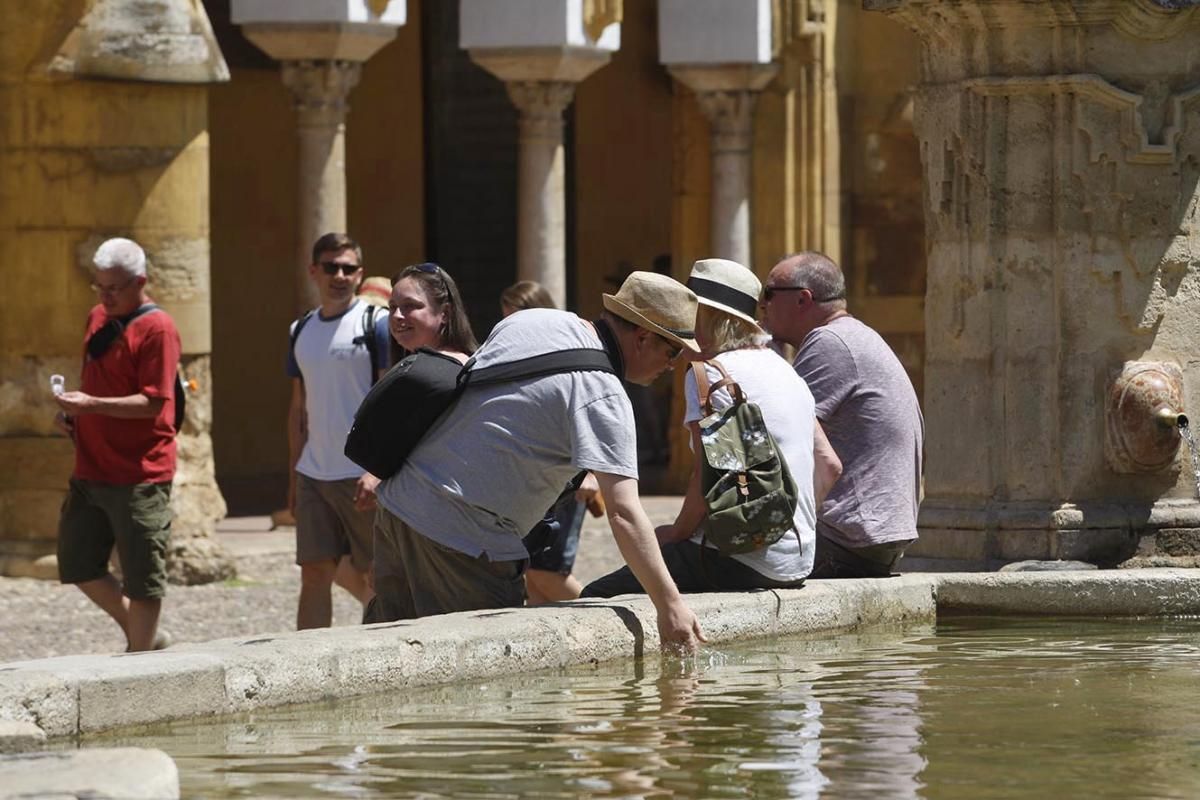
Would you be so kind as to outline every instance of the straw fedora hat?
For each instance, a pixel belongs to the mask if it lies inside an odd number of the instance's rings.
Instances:
[[[611,313],[635,325],[660,335],[681,346],[699,352],[694,331],[697,302],[696,297],[691,290],[669,277],[645,271],[634,271],[627,277],[615,295],[603,294],[603,307]]]
[[[736,262],[724,259],[712,258],[695,262],[686,285],[696,294],[699,303],[726,313],[758,326],[755,316],[761,292],[761,283],[751,270]]]

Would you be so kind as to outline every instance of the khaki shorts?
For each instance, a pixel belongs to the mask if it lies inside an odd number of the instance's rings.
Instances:
[[[59,523],[57,553],[60,581],[65,584],[76,584],[98,579],[108,574],[108,564],[114,545],[117,549],[123,578],[123,593],[133,599],[161,599],[166,593],[165,555],[170,531],[171,513],[169,506],[171,487],[170,482],[129,485],[113,485],[70,479],[68,494],[63,504]]]
[[[484,555],[472,557],[437,543],[416,531],[385,509],[379,508],[376,521],[376,558],[374,566],[374,586],[376,593],[364,615],[364,623],[385,622],[460,611],[524,606],[525,598],[524,574],[528,559],[509,561],[491,561]]]
[[[304,564],[325,561],[336,561],[348,553],[354,567],[359,572],[367,572],[371,566],[374,511],[360,511],[354,508],[353,499],[358,479],[321,481],[297,473],[296,508],[296,564]]]

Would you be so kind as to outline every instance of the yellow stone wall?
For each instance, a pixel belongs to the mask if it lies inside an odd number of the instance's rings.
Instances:
[[[53,549],[58,510],[73,463],[72,445],[52,427],[56,407],[47,388],[50,373],[65,374],[68,387],[77,389],[85,314],[96,301],[89,288],[91,255],[103,239],[120,234],[134,238],[146,248],[150,261],[150,294],[172,314],[180,328],[189,375],[206,377],[210,337],[209,315],[208,158],[206,87],[121,81],[91,81],[50,76],[45,67],[83,12],[83,3],[58,0],[0,4],[0,240],[5,244],[5,272],[10,302],[0,321],[0,573]],[[202,381],[189,413],[190,424],[181,442],[181,482],[188,487],[179,499],[194,504],[195,514],[180,521],[201,531],[225,510],[214,488],[208,449],[208,381]]]

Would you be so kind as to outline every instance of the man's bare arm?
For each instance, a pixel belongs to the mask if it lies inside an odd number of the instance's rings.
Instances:
[[[684,601],[666,568],[651,524],[640,502],[637,480],[609,473],[597,472],[596,476],[606,500],[608,519],[621,554],[655,606],[657,612],[660,637],[664,646],[674,646],[686,652],[693,652],[700,642],[706,641],[697,619]]]
[[[295,508],[296,482],[296,466],[307,440],[306,407],[305,390],[303,382],[300,378],[292,378],[292,392],[288,414],[289,476],[288,509],[294,516]]]
[[[824,500],[842,473],[842,463],[825,434],[819,420],[814,420],[814,470],[813,477],[816,508],[819,510]]]
[[[120,397],[97,397],[80,391],[64,392],[55,398],[59,405],[68,416],[79,416],[85,414],[98,414],[111,417],[127,419],[137,419],[154,418],[161,412],[166,400],[160,397],[150,397],[141,393]]]

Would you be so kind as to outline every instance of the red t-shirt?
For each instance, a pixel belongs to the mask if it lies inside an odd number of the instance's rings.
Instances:
[[[86,354],[86,340],[109,320],[103,308],[98,304],[89,314],[85,336],[85,348],[81,379],[81,391],[97,397],[122,397],[140,393],[152,398],[166,398],[160,413],[154,419],[123,419],[96,413],[82,414],[75,418],[76,459],[74,478],[116,485],[165,482],[173,479],[176,466],[174,383],[181,352],[179,333],[169,315],[161,310],[143,314],[129,323],[124,332],[98,360],[92,360]]]

